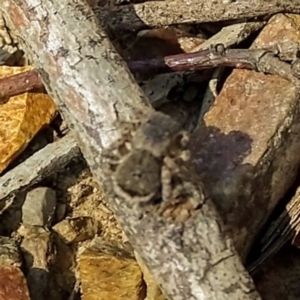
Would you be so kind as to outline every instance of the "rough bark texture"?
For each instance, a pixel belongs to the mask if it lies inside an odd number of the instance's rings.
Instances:
[[[154,113],[147,101],[123,62],[112,47],[106,35],[96,21],[92,12],[85,2],[80,0],[72,1],[4,0],[2,7],[6,17],[7,23],[24,42],[24,48],[31,55],[34,65],[41,74],[48,91],[58,102],[64,116],[74,130],[79,145],[87,161],[97,178],[103,182],[107,181],[103,162],[107,163],[105,155],[115,148],[114,143],[121,139],[120,121],[133,125]],[[201,200],[197,209],[191,208],[193,215],[188,217],[186,222],[174,222],[156,213],[148,213],[142,209],[136,211],[137,205],[122,197],[112,197],[108,199],[134,248],[139,252],[160,284],[168,299],[180,300],[189,299],[237,299],[260,299],[249,276],[242,265],[232,246],[230,239],[222,237],[222,223],[210,201],[203,196],[201,185],[197,186],[191,184],[195,191],[193,195]],[[160,135],[163,139],[155,139],[155,131],[140,130],[141,137],[154,143],[152,151],[169,142],[167,132],[165,137],[160,123],[153,123],[160,130]],[[183,174],[183,183],[189,179],[189,171]],[[166,129],[173,124],[170,119],[166,117]],[[138,150],[139,138],[135,143],[135,150]],[[165,158],[161,153],[157,159]],[[177,128],[173,134],[177,137]],[[177,179],[182,179],[180,172]],[[171,213],[176,213],[176,207]],[[189,206],[185,209],[189,211]]]
[[[170,24],[193,23],[197,23],[214,22],[224,20],[230,20],[256,17],[266,15],[271,15],[281,12],[300,13],[300,5],[298,0],[281,1],[275,0],[264,1],[254,0],[247,0],[231,1],[231,4],[226,1],[209,1],[203,0],[199,1],[193,0],[191,1],[151,1],[139,4],[133,4],[114,8],[109,12],[104,12],[102,8],[98,10],[99,17],[105,15],[105,23],[116,31],[121,30],[138,30],[147,26],[153,27],[170,25]]]

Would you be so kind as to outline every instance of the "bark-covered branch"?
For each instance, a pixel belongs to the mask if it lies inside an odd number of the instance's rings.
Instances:
[[[119,149],[116,145],[121,141],[124,133],[130,138],[138,123],[148,119],[148,123],[137,128],[137,133],[153,146],[146,151],[147,143],[143,143],[141,150],[139,139],[133,140],[133,152],[126,156],[125,162],[143,153],[152,160],[155,151],[157,156],[154,160],[160,168],[164,162],[172,169],[174,165],[166,155],[165,150],[175,151],[167,133],[160,131],[160,139],[156,139],[156,129],[170,129],[175,141],[181,133],[173,130],[177,125],[167,117],[155,114],[124,63],[114,49],[91,10],[84,1],[80,0],[4,0],[2,7],[7,23],[17,36],[24,41],[24,48],[31,56],[34,66],[38,70],[49,93],[57,102],[64,117],[72,128],[83,154],[97,179],[109,190],[110,183],[115,180],[120,183],[119,190],[113,189],[108,200],[131,243],[144,260],[161,286],[168,299],[231,299],[260,299],[250,278],[232,246],[232,241],[222,235],[222,223],[211,202],[204,196],[202,187],[194,184],[189,171],[175,173],[177,181],[188,186],[193,193],[182,195],[180,189],[169,190],[169,182],[165,177],[163,195],[177,195],[192,198],[185,203],[173,203],[171,208],[166,206],[164,212],[175,216],[176,222],[162,214],[149,213],[153,207],[149,204],[144,210],[134,202],[135,197],[124,198],[121,189],[127,187],[127,180],[123,182],[119,175],[126,165],[121,164],[117,169],[118,173],[105,167],[109,165],[108,155]],[[161,186],[160,176],[151,178],[148,182],[152,188]],[[134,171],[142,170],[142,175],[148,176],[148,170],[138,163]],[[123,121],[128,123],[132,129],[125,132],[120,129]],[[176,217],[178,205],[184,209],[187,215]],[[149,132],[147,124],[156,124]],[[164,125],[155,122],[156,119],[165,121]],[[128,179],[136,178],[128,172]],[[156,153],[161,146],[164,151]],[[178,169],[185,170],[185,164]],[[163,164],[165,174],[167,170]]]
[[[43,86],[38,74],[35,70],[30,70],[30,71],[0,79],[0,103],[4,102],[10,97],[23,93],[30,91],[34,89],[40,88]]]
[[[281,12],[300,13],[300,4],[298,0],[270,0],[266,1],[252,0],[247,0],[229,1],[210,1],[202,0],[182,1],[178,0],[176,1],[150,1],[139,4],[132,4],[113,8],[111,12],[106,13],[101,9],[95,10],[100,17],[105,15],[105,22],[110,27],[116,30],[138,30],[147,27],[155,27],[164,26],[172,24],[216,22],[221,21],[248,18],[246,19],[267,15],[272,15]]]
[[[263,49],[225,49],[221,43],[206,50],[201,50],[194,53],[187,53],[167,56],[162,58],[156,58],[149,60],[128,62],[129,68],[134,72],[140,72],[152,70],[156,72],[185,71],[205,69],[219,67],[228,67],[253,70],[266,73],[275,74],[289,80],[298,87],[299,85],[299,61],[297,58],[292,64],[282,61],[277,55],[281,55],[275,51]],[[281,56],[285,56],[283,52]]]

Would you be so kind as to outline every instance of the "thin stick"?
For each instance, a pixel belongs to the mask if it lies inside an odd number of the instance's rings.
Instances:
[[[8,98],[22,93],[31,91],[31,90],[43,87],[42,81],[41,80],[38,74],[35,70],[31,70],[23,73],[4,78],[0,79],[0,103],[4,103]]]

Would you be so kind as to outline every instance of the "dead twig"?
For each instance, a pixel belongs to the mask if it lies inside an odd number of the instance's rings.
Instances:
[[[154,59],[142,61],[136,61],[128,62],[130,69],[134,72],[142,72],[143,69],[148,68],[152,68],[160,72],[162,72],[196,70],[219,67],[229,67],[241,69],[248,69],[266,73],[275,74],[289,80],[298,87],[299,85],[299,80],[297,77],[297,61],[292,64],[292,65],[279,59],[277,50],[257,49],[226,49],[221,43],[206,50],[202,50],[195,53],[189,53],[167,56],[162,59]]]
[[[10,97],[18,95],[22,93],[28,92],[34,89],[40,88],[43,87],[42,81],[41,80],[38,74],[35,70],[31,70],[20,74],[15,75],[0,79],[0,103],[5,103],[8,99]]]
[[[63,168],[74,158],[79,157],[81,153],[74,139],[71,135],[68,135],[56,142],[50,144],[40,150],[27,159],[27,160],[0,177],[0,208],[4,207],[9,199],[17,193],[21,192],[33,185],[38,183],[52,174]]]

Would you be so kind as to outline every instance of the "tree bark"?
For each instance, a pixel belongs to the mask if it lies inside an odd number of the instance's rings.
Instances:
[[[110,192],[108,201],[133,246],[145,261],[168,299],[180,300],[189,299],[237,299],[261,299],[254,287],[252,280],[244,268],[232,245],[231,239],[222,235],[222,222],[211,202],[205,197],[201,184],[196,185],[185,165],[177,167],[184,173],[173,174],[177,180],[193,188],[192,196],[200,201],[194,208],[194,199],[190,199],[183,203],[175,203],[173,208],[166,207],[162,215],[156,212],[156,208],[149,204],[144,207],[134,202],[136,197],[129,198],[123,197],[124,191],[111,189],[111,182],[124,183],[118,173],[107,168],[110,163],[107,155],[117,150],[123,134],[121,124],[128,123],[133,129],[138,122],[149,121],[138,127],[136,136],[141,138],[133,141],[133,153],[129,153],[125,158],[125,163],[134,154],[145,153],[148,158],[157,150],[155,161],[161,166],[166,159],[165,152],[173,150],[172,145],[181,134],[176,123],[166,116],[154,112],[130,73],[125,64],[112,46],[89,6],[83,0],[4,0],[1,8],[5,15],[6,22],[24,44],[24,48],[31,57],[35,67],[39,72],[49,93],[57,102],[64,117],[72,128],[83,154],[96,178],[105,185],[105,189]],[[182,210],[177,217],[176,204],[189,214],[182,222]],[[175,140],[168,140],[168,129]],[[162,184],[155,181],[149,181],[149,185]],[[132,171],[138,170],[140,166],[138,163]],[[166,216],[167,211],[175,220]],[[126,166],[122,162],[118,170]],[[140,169],[147,175],[148,169]],[[146,150],[148,143],[153,146]],[[128,173],[130,180],[135,177]],[[125,142],[120,146],[126,146]]]
[[[103,11],[103,9],[94,10],[100,18],[104,16],[105,22],[110,27],[116,31],[121,30],[139,30],[146,27],[155,27],[166,26],[171,24],[198,23],[214,22],[247,18],[251,18],[268,15],[271,15],[282,12],[291,13],[300,13],[300,4],[298,0],[270,0],[266,1],[252,0],[247,0],[229,1],[216,1],[196,0],[188,1],[178,0],[176,1],[149,1],[144,3],[127,5],[114,8],[109,12]]]

